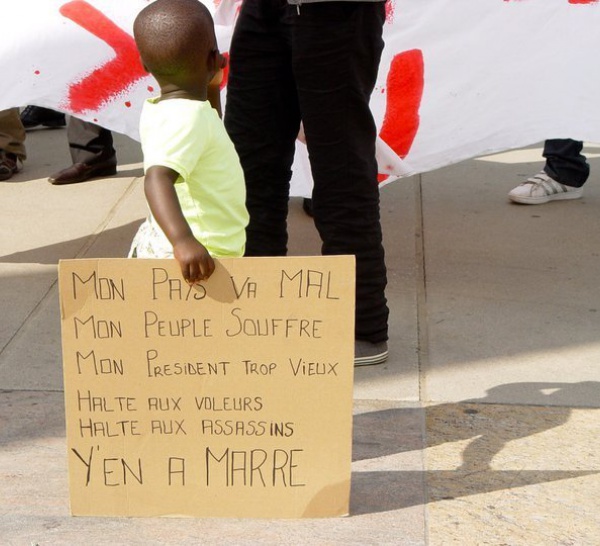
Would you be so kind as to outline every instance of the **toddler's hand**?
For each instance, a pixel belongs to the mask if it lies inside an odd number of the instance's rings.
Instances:
[[[193,237],[189,237],[174,245],[174,255],[180,265],[183,276],[187,283],[191,285],[207,279],[211,276],[215,268],[215,263],[205,247]]]

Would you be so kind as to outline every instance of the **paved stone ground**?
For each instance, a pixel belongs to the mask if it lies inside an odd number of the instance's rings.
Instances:
[[[145,212],[138,145],[118,136],[119,176],[56,189],[44,177],[69,163],[64,130],[31,132],[27,141],[29,156],[25,170],[11,181],[0,184],[0,428],[0,543],[5,545],[138,544],[206,544],[585,545],[600,544],[600,520],[597,497],[600,490],[600,441],[597,434],[600,417],[600,291],[598,287],[600,222],[599,147],[586,146],[593,172],[582,200],[532,207],[509,204],[506,192],[541,166],[539,146],[466,162],[382,187],[382,209],[389,273],[391,356],[385,365],[356,370],[351,515],[346,518],[286,521],[188,518],[82,518],[69,515],[56,265],[59,258],[123,256]],[[319,243],[312,221],[302,213],[300,198],[291,201],[291,253],[298,255],[319,253]]]

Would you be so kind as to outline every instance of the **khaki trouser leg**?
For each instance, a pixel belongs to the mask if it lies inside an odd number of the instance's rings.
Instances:
[[[10,108],[12,109],[0,110],[0,149],[16,155],[23,160],[27,157],[24,143],[26,136],[25,129],[21,121],[18,108]]]

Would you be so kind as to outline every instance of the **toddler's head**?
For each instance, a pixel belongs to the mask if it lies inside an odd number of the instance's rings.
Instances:
[[[206,7],[197,0],[156,0],[141,11],[134,21],[134,37],[144,66],[157,80],[161,85],[170,84],[185,89],[188,83],[208,83],[215,71],[216,56],[218,52],[212,16]]]

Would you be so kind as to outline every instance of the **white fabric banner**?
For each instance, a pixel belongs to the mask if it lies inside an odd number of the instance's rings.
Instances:
[[[430,170],[476,156],[532,144],[548,138],[570,138],[600,142],[600,73],[597,58],[600,47],[600,0],[388,0],[385,36],[386,45],[371,106],[379,128],[378,158],[381,182]],[[138,118],[144,98],[158,94],[155,80],[143,72],[131,34],[133,19],[149,0],[22,0],[3,5],[3,35],[0,44],[0,108],[34,104],[58,109],[138,139]],[[220,48],[227,53],[240,0],[222,0],[218,5],[207,4],[214,14]],[[293,185],[294,195],[309,195],[306,154],[302,144]]]

